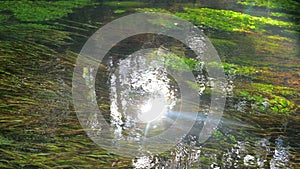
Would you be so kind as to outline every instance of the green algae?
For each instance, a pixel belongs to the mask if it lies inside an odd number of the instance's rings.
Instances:
[[[219,30],[231,32],[257,32],[266,31],[264,29],[267,25],[274,26],[282,28],[291,29],[295,29],[299,30],[300,26],[292,22],[276,20],[271,18],[265,17],[251,16],[251,15],[233,11],[229,10],[219,10],[208,8],[192,8],[184,7],[184,12],[179,12],[173,13],[177,16],[181,18],[189,21],[196,25]],[[153,12],[170,13],[170,11],[164,9],[158,8],[137,8],[136,10],[140,12]]]
[[[283,97],[277,96],[273,96],[269,101],[270,105],[270,109],[274,112],[276,113],[280,113],[289,114],[295,111],[294,108],[295,110],[295,104],[291,102]]]
[[[300,97],[299,91],[296,89],[283,86],[277,86],[269,84],[253,83],[252,82],[252,87],[257,90],[263,91],[269,93],[279,95],[283,97],[295,98]]]
[[[119,9],[112,11],[116,14],[121,14],[126,12],[126,10]]]
[[[199,62],[196,59],[184,57],[179,57],[178,55],[171,53],[167,53],[162,55],[161,61],[168,69],[181,72],[194,71],[198,71],[197,66]],[[153,54],[155,58],[158,55],[156,50]]]
[[[79,8],[88,5],[94,5],[95,3],[94,4],[92,0],[86,0],[64,1],[35,1],[25,0],[22,0],[18,1],[3,1],[0,8],[0,11],[11,11],[13,12],[13,16],[21,21],[33,22],[42,21],[53,20],[64,17],[71,13],[73,8]]]
[[[228,137],[230,141],[236,143],[234,142],[238,142],[237,141],[234,135],[230,134],[229,133]]]
[[[226,74],[242,76],[247,76],[258,73],[259,71],[253,67],[251,66],[243,66],[235,64],[229,63],[223,62],[225,63],[220,64],[216,62],[210,62],[204,65],[209,68],[214,68],[223,69]]]
[[[217,130],[217,132],[216,130],[213,134],[213,136],[218,137],[222,137],[223,135],[223,133]]]
[[[207,8],[184,8],[185,13],[179,12],[181,13],[175,13],[176,16],[180,17],[189,21],[199,26],[203,25],[203,26],[225,31],[234,32],[250,32],[248,31],[258,32],[263,31],[265,26],[268,25],[275,26],[283,28],[292,29],[294,28],[299,29],[299,25],[293,24],[295,23],[276,20],[270,18],[253,16],[246,14],[238,12],[227,10],[219,10]]]
[[[293,113],[297,111],[298,107],[293,103],[292,99],[295,98],[299,97],[299,92],[295,89],[285,87],[281,86],[276,86],[268,84],[267,84],[254,83],[250,85],[248,89],[241,90],[239,89],[234,92],[238,93],[236,95],[243,97],[250,105],[252,110],[254,111],[258,111],[262,113],[267,113],[284,114],[288,115]]]
[[[232,75],[249,76],[255,74],[259,72],[257,69],[252,66],[241,66],[236,64],[224,63],[223,64],[223,65],[225,73],[231,74]]]

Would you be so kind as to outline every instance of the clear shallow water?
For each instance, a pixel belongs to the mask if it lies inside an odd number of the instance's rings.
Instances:
[[[71,32],[72,41],[67,44],[58,44],[53,47],[49,38],[43,41],[43,37],[34,37],[36,41],[28,39],[18,42],[19,34],[15,34],[17,40],[11,39],[4,39],[6,44],[11,44],[12,48],[5,48],[1,52],[1,64],[4,68],[3,79],[1,85],[2,102],[7,103],[2,105],[1,128],[1,167],[14,168],[45,168],[49,167],[68,168],[89,168],[93,167],[102,168],[216,168],[299,168],[299,113],[288,115],[265,114],[255,111],[255,105],[247,108],[247,99],[233,97],[233,90],[243,89],[247,83],[267,83],[294,88],[299,92],[299,53],[298,38],[290,35],[287,40],[267,39],[266,37],[276,34],[278,28],[271,28],[266,32],[249,34],[221,32],[211,29],[205,30],[206,35],[210,38],[229,40],[237,45],[234,49],[227,46],[215,45],[223,61],[255,67],[258,73],[246,76],[226,75],[229,84],[227,104],[223,118],[218,126],[218,130],[207,142],[200,144],[195,141],[197,137],[192,133],[203,126],[203,121],[199,120],[186,138],[173,149],[160,155],[152,154],[131,159],[117,156],[100,148],[88,138],[82,129],[73,110],[71,100],[71,86],[72,70],[77,55],[71,52],[78,52],[85,41],[98,27],[122,15],[111,12],[119,7],[100,5],[95,8],[87,7],[79,10],[65,19],[48,23],[65,25],[64,31]],[[98,100],[107,118],[116,123],[116,135],[119,135],[123,125],[116,122],[127,120],[111,115],[113,108],[106,105],[110,102],[106,98],[114,100],[112,86],[111,91]],[[140,41],[147,41],[153,42],[151,38],[136,37],[130,42],[119,44],[112,54],[121,56],[125,53],[136,50],[130,47],[147,47],[147,43],[140,43]],[[158,80],[156,72],[154,78],[169,92],[161,92],[165,96],[171,97],[170,102],[174,100],[176,86],[170,87],[166,77],[162,76]],[[235,9],[235,4],[221,3],[202,4],[217,8]],[[113,80],[99,73],[97,84],[116,84]],[[203,94],[202,113],[207,113],[209,104],[209,96]],[[266,9],[254,10],[247,6],[243,12],[260,15],[266,13]],[[144,131],[132,131],[134,139]],[[299,95],[295,97],[288,96],[299,105]],[[97,92],[108,89],[99,87]],[[128,123],[124,126],[129,128],[132,123]],[[90,27],[82,24],[88,24],[96,27]],[[161,3],[162,8],[167,6]],[[280,34],[279,37],[287,37]],[[122,62],[128,62],[125,58]],[[149,80],[148,77],[141,80]],[[136,84],[137,87],[144,84]],[[45,34],[51,37],[52,34]],[[168,47],[168,43],[163,44]],[[124,97],[129,94],[124,93]]]

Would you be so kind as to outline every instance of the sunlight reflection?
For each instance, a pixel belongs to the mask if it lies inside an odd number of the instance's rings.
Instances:
[[[149,53],[137,52],[118,62],[118,68],[112,72],[110,80],[111,85],[110,89],[111,111],[111,123],[115,129],[115,139],[125,138],[124,133],[127,133],[126,138],[128,138],[128,135],[133,138],[140,134],[145,136],[151,132],[151,130],[164,131],[167,126],[161,122],[163,115],[167,112],[172,110],[176,105],[178,101],[175,94],[180,91],[172,84],[168,76],[164,63],[163,53],[159,51]]]

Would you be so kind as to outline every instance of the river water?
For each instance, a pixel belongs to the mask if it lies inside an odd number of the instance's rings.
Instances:
[[[227,96],[223,115],[211,137],[203,143],[197,141],[198,134],[209,112],[211,88],[213,82],[200,64],[193,72],[197,83],[189,84],[200,98],[200,106],[195,110],[187,113],[180,119],[194,122],[192,129],[175,145],[163,153],[138,153],[127,157],[108,151],[94,142],[83,129],[77,117],[72,100],[72,82],[73,72],[78,54],[89,37],[102,26],[116,19],[138,11],[138,8],[159,8],[168,10],[174,13],[183,11],[182,6],[193,8],[205,7],[219,10],[224,9],[260,17],[270,17],[272,12],[288,13],[294,17],[274,19],[299,24],[299,12],[283,9],[242,5],[234,1],[208,1],[165,3],[118,2],[100,3],[74,10],[68,17],[37,23],[54,27],[48,28],[25,26],[33,23],[12,19],[1,26],[1,46],[0,50],[1,80],[0,89],[1,93],[0,142],[0,168],[172,168],[273,168],[300,168],[300,116],[299,112],[300,80],[299,28],[287,28],[271,25],[265,26],[263,30],[237,32],[198,25],[216,48],[225,69],[226,84],[223,91]],[[168,129],[180,114],[177,108],[181,101],[180,85],[167,72],[161,63],[166,61],[169,56],[178,61],[181,59],[167,53],[175,53],[193,61],[197,60],[195,55],[178,41],[166,37],[162,38],[151,34],[133,36],[121,42],[111,49],[97,71],[88,67],[83,69],[82,76],[89,85],[91,80],[90,73],[96,71],[94,100],[113,132],[112,142],[128,139],[139,145],[146,137],[159,134]],[[144,59],[153,56],[148,52],[139,53],[135,51],[148,48],[158,48],[154,59]],[[94,117],[90,117],[87,126],[101,127],[101,121]],[[154,105],[163,104],[165,114],[155,114],[157,109],[150,109]],[[185,68],[177,62],[168,67],[184,72]],[[154,114],[150,119],[151,123],[137,123],[137,121],[148,122],[150,117],[135,113],[139,111]],[[93,93],[88,94],[91,98]]]

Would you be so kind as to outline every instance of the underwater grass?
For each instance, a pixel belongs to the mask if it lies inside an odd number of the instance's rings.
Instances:
[[[9,18],[11,16],[7,15],[0,14],[0,23],[2,23],[6,22]]]
[[[58,53],[46,46],[49,44],[55,44],[59,47],[66,45],[72,40],[68,32],[57,30],[57,27],[41,24],[22,24],[20,25],[11,25],[0,28],[1,36],[5,41],[0,42],[1,54],[0,58],[1,64],[5,66],[5,70],[1,70],[1,88],[1,93],[5,93],[5,98],[0,98],[0,106],[6,106],[5,109],[1,108],[3,114],[0,119],[1,125],[1,133],[7,133],[4,135],[0,135],[0,168],[76,168],[92,168],[96,166],[100,168],[132,168],[131,163],[131,159],[128,159],[116,156],[100,148],[87,137],[81,128],[74,113],[69,110],[69,93],[63,93],[69,90],[70,85],[65,85],[60,81],[64,78],[68,78],[67,72],[72,71],[72,66],[75,62],[76,54],[66,50],[64,54]],[[279,87],[267,86],[262,86],[259,84],[251,86],[254,88],[259,88],[259,93],[253,93],[258,89],[249,90],[250,99],[256,99],[250,102],[260,102],[266,98],[269,100],[272,112],[284,113],[288,111],[284,108],[289,107],[289,103],[285,101],[283,96],[290,95],[294,96],[289,89]],[[240,68],[240,65],[225,63],[224,68],[229,73],[240,72],[244,74],[248,74],[255,73],[256,70],[250,67],[245,67]],[[212,159],[209,155],[213,150],[222,152],[221,147],[225,145],[221,143],[220,149],[214,149],[204,148],[204,157],[208,162],[208,168]],[[196,65],[195,60],[188,58],[182,58],[183,62],[193,69]],[[236,44],[232,43],[225,45],[226,41],[219,41],[220,46],[230,49],[235,48]],[[234,135],[229,134],[225,136],[227,142],[235,142],[239,139]],[[286,91],[282,93],[272,93],[277,96],[264,95],[263,91],[270,93],[275,90]],[[172,65],[176,69],[181,65]],[[10,106],[16,106],[13,110]],[[20,94],[17,96],[13,95],[16,93]],[[66,83],[70,80],[66,79]],[[39,104],[38,108],[35,104]],[[71,112],[71,116],[67,114]]]

